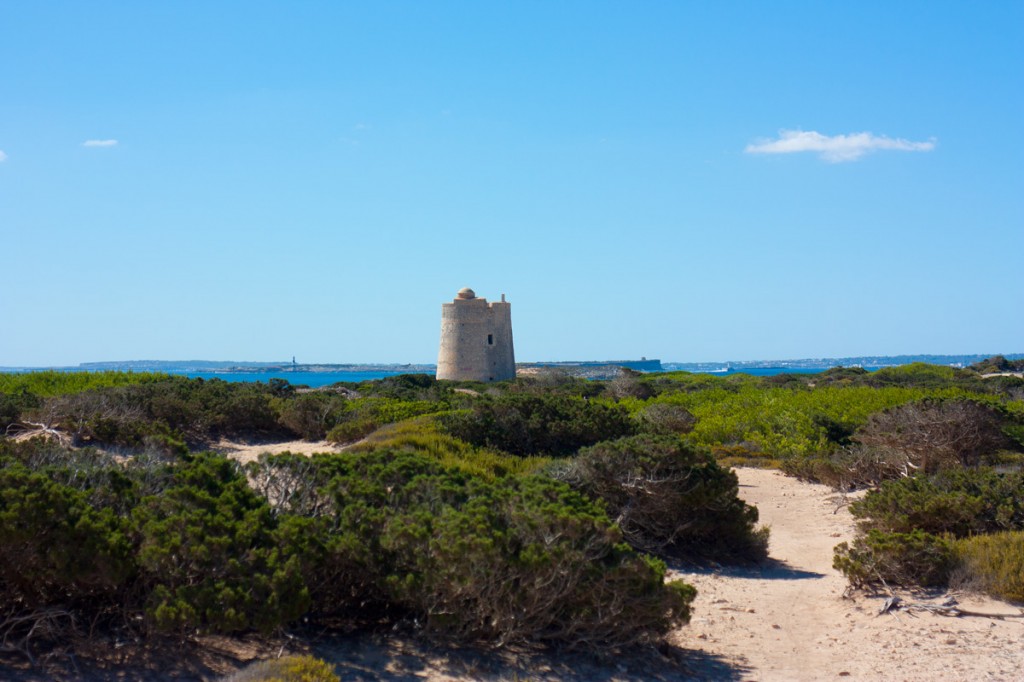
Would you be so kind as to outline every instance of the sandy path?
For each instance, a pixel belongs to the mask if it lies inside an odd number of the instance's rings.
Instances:
[[[758,507],[762,522],[772,526],[770,553],[776,563],[764,568],[707,572],[675,572],[699,589],[692,624],[676,633],[675,643],[688,649],[699,649],[730,662],[739,679],[778,680],[860,679],[869,680],[1024,680],[1024,619],[954,618],[925,613],[916,617],[906,613],[876,617],[883,599],[860,596],[844,600],[845,579],[831,568],[833,546],[853,536],[853,521],[845,506],[836,511],[840,498],[824,486],[806,484],[771,470],[738,469],[741,497]],[[962,608],[990,613],[1018,614],[1020,609],[998,601],[958,596]],[[907,601],[926,601],[921,597],[902,594]]]
[[[277,454],[288,452],[295,454],[310,455],[318,453],[333,453],[340,452],[351,445],[337,445],[328,441],[291,441],[278,443],[258,444],[249,444],[227,440],[220,441],[210,449],[225,455],[244,464],[257,459],[262,453]]]

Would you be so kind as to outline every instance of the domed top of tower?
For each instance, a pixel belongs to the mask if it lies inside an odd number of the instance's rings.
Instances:
[[[475,297],[475,292],[471,288],[465,287],[457,291],[457,299],[465,300],[474,299]]]

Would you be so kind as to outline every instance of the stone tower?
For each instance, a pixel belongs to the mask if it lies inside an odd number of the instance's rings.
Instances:
[[[462,288],[452,302],[442,304],[441,336],[436,378],[440,380],[471,381],[489,382],[512,379],[516,376],[512,332],[510,303],[506,302],[503,294],[500,302],[488,303],[486,299],[477,297],[472,289]]]

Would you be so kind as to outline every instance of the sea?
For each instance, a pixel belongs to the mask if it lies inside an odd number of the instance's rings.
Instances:
[[[340,382],[360,382],[379,379],[409,373],[408,371],[349,371],[329,372],[277,371],[268,372],[175,372],[192,378],[217,379],[233,382],[266,382],[273,378],[283,379],[294,385],[303,385],[315,388],[329,385]],[[784,373],[799,374],[811,374],[823,372],[832,366],[815,367],[767,367],[745,368],[738,370],[730,368],[704,372],[716,376],[725,376],[737,374],[747,374],[757,376],[772,376]],[[864,367],[869,371],[874,371],[880,367]]]
[[[251,371],[241,372],[219,371],[215,372],[168,370],[159,370],[168,373],[192,378],[215,379],[231,382],[267,382],[271,379],[283,379],[296,386],[307,386],[313,388],[331,385],[340,382],[359,383],[409,373],[409,370],[341,371]],[[747,374],[757,376],[772,376],[784,373],[797,374],[811,374],[823,372],[833,365],[817,367],[781,367],[725,368],[705,370],[686,370],[695,373],[705,373],[714,376],[727,376],[737,374]],[[23,368],[2,368],[0,371],[20,373],[35,370]],[[82,371],[81,368],[68,367],[66,368],[51,368],[63,371]],[[881,367],[864,367],[870,372]],[[663,371],[677,371],[670,368]]]

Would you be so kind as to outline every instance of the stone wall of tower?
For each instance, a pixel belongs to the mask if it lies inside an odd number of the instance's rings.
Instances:
[[[442,304],[441,336],[436,378],[459,381],[499,381],[515,378],[515,364],[511,320],[511,305],[505,301],[489,303],[484,298],[473,298],[465,299],[456,298],[453,302]]]

